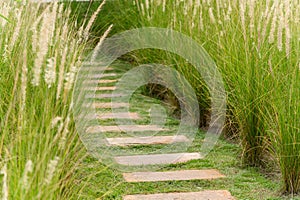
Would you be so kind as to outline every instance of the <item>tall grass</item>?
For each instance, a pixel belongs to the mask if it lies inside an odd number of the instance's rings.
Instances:
[[[72,89],[76,73],[81,64],[87,45],[88,36],[93,20],[87,20],[81,27],[77,27],[74,19],[70,17],[70,7],[64,4],[52,3],[47,4],[35,3],[21,3],[1,1],[0,7],[0,59],[0,180],[1,196],[3,200],[10,199],[77,199],[81,188],[76,187],[76,171],[83,158],[86,156],[85,151],[77,136],[71,112],[72,106],[71,99]]]
[[[134,22],[132,27],[151,26],[171,28],[191,36],[205,48],[217,64],[225,82],[228,98],[228,127],[233,123],[234,127],[226,130],[236,130],[226,135],[237,135],[243,149],[243,160],[245,164],[253,166],[263,166],[275,159],[281,171],[284,191],[291,193],[300,192],[299,143],[299,131],[300,125],[299,120],[300,94],[299,87],[300,81],[299,77],[300,29],[300,4],[299,0],[272,1],[236,0],[198,0],[182,1],[178,0],[170,1],[160,0],[156,1],[142,0],[135,0],[131,6],[139,12],[139,17],[126,13],[127,21]],[[138,61],[155,62],[155,61],[173,66],[185,75],[195,89],[202,109],[209,113],[210,109],[210,100],[209,93],[199,74],[185,61],[173,55],[167,53],[158,55],[152,51],[143,51],[135,54]],[[128,2],[120,0],[119,5],[127,6]]]

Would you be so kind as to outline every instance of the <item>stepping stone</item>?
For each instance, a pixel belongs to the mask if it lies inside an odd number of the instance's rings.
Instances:
[[[86,131],[89,133],[109,132],[120,132],[141,131],[159,131],[168,130],[155,125],[120,125],[118,126],[95,126],[89,127]]]
[[[127,183],[128,182],[147,182],[166,181],[189,180],[208,180],[226,177],[217,170],[213,169],[208,169],[206,170],[182,170],[176,171],[156,172],[139,172],[127,173],[123,173],[123,176]]]
[[[136,120],[141,118],[140,117],[137,113],[130,113],[124,112],[126,113],[114,113],[116,114],[111,113],[107,113],[95,114],[97,115],[93,114],[87,114],[86,117],[88,119],[103,119],[101,120],[108,119],[132,119]]]
[[[114,113],[116,114],[110,113],[105,113],[97,114],[97,119],[140,119],[140,116],[136,113],[130,113],[124,112],[126,113]]]
[[[234,197],[232,197],[229,191],[225,190],[204,190],[206,191],[197,192],[177,193],[162,193],[158,194],[140,195],[128,195],[123,197],[123,200],[234,200]]]
[[[84,67],[80,70],[85,71],[108,71],[115,70],[113,68],[109,67],[85,67],[87,66]]]
[[[118,97],[127,96],[127,94],[115,94],[109,93],[105,93],[103,94],[90,94],[86,95],[86,98],[94,98],[98,99],[105,98],[113,98]]]
[[[118,75],[114,73],[109,73],[107,74],[95,74],[90,76],[89,78],[99,78],[108,77],[114,76]]]
[[[100,83],[98,84],[105,83],[114,83],[118,81],[119,80],[106,80],[100,79],[102,80],[87,80],[83,82],[87,84]]]
[[[86,61],[81,64],[87,66],[85,65],[96,66],[99,65],[97,66],[102,65],[103,65],[103,62],[98,62],[90,61]]]
[[[92,105],[96,108],[115,108],[128,107],[129,105],[129,103],[116,103],[110,102],[112,103],[95,103]]]
[[[130,166],[148,165],[167,164],[173,164],[186,162],[188,161],[202,158],[200,154],[198,153],[173,153],[169,154],[155,154],[143,155],[123,156],[115,157],[115,159],[118,164]]]
[[[124,146],[139,145],[143,145],[162,144],[167,144],[183,142],[188,142],[190,141],[186,136],[182,135],[177,135],[173,136],[160,136],[142,137],[138,137],[110,138],[105,139],[107,140],[109,145]]]
[[[95,90],[98,91],[103,91],[114,90],[117,88],[114,86],[108,86],[106,87],[93,87],[85,88],[86,90],[95,91]]]

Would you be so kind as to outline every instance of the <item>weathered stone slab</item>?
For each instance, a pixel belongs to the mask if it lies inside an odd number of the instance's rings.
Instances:
[[[96,108],[115,108],[128,107],[129,105],[129,103],[117,103],[111,102],[109,103],[95,103],[92,105]]]
[[[140,195],[130,195],[124,196],[123,200],[234,200],[234,197],[232,197],[229,191],[225,190],[204,190],[206,191],[197,192],[177,193],[162,193],[158,194]]]
[[[206,180],[221,178],[226,177],[217,170],[213,169],[208,169],[206,170],[182,170],[176,171],[156,172],[143,172],[123,173],[123,175],[124,179],[128,182],[148,182],[165,181],[186,180],[199,180],[208,179]]]
[[[114,86],[108,86],[104,87],[89,87],[85,88],[85,90],[94,91],[98,91],[96,90],[101,91],[111,91],[116,89],[116,87]]]
[[[118,80],[115,79],[111,80],[107,80],[103,79],[99,80],[95,79],[90,79],[92,80],[85,80],[84,83],[89,84],[96,84],[97,83],[101,84],[104,83],[102,84],[107,83],[114,83],[118,81]]]
[[[94,98],[98,99],[105,98],[113,98],[118,97],[127,96],[127,94],[123,94],[119,93],[121,94],[109,93],[105,93],[103,94],[90,94],[86,95],[86,98]]]
[[[155,125],[120,125],[118,126],[93,126],[88,128],[87,131],[89,133],[109,132],[119,132],[126,131],[124,132],[137,131],[159,131],[168,130]]]
[[[113,68],[109,67],[84,67],[80,70],[85,71],[94,71],[92,72],[97,71],[108,71],[115,70]]]
[[[115,73],[108,73],[106,74],[102,73],[104,74],[94,74],[89,77],[92,78],[97,78],[110,77],[118,75]]]
[[[110,145],[123,146],[140,145],[144,145],[163,144],[167,144],[183,142],[189,142],[189,140],[186,136],[182,135],[177,135],[173,136],[161,136],[141,137],[136,137],[116,138],[107,138],[108,144]]]
[[[140,119],[140,115],[139,117],[138,113],[130,113],[124,112],[126,113],[105,113],[97,114],[97,118],[100,119]]]
[[[170,154],[157,154],[143,155],[123,156],[115,157],[115,159],[118,164],[131,166],[146,165],[168,164],[170,164],[181,163],[196,159],[200,159],[201,155],[198,153],[172,153]]]

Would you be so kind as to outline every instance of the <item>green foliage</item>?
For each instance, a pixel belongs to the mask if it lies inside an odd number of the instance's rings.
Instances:
[[[136,0],[130,6],[128,1],[119,0],[115,5],[119,9],[122,20],[130,22],[132,28],[148,26],[170,28],[189,35],[204,47],[216,63],[226,85],[228,110],[226,130],[235,130],[225,134],[230,137],[238,137],[243,150],[242,155],[244,164],[252,166],[260,166],[264,167],[275,161],[281,170],[284,191],[290,193],[296,193],[300,191],[300,186],[298,182],[300,172],[299,165],[299,121],[299,104],[300,100],[299,93],[299,56],[300,49],[299,40],[299,0],[283,1],[231,1],[219,0],[207,1],[203,0],[197,1],[158,1]],[[183,74],[194,88],[197,94],[201,108],[206,113],[210,113],[210,98],[209,93],[199,74],[185,61],[173,55],[153,50],[143,50],[132,54],[138,64],[145,63],[160,63],[173,67]],[[132,15],[136,12],[125,12],[129,7],[137,11],[139,15]],[[117,26],[117,30],[123,31],[122,26]],[[115,15],[109,15],[113,20]]]

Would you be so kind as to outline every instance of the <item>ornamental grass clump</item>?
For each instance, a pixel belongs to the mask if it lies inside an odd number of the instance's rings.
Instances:
[[[79,164],[86,155],[85,151],[77,136],[71,114],[72,106],[71,102],[72,90],[77,72],[81,64],[88,42],[89,27],[91,23],[87,18],[82,27],[77,27],[76,23],[70,15],[71,11],[69,5],[62,3],[43,3],[29,2],[23,3],[7,1],[0,1],[0,8],[0,129],[0,196],[3,200],[12,199],[78,199],[82,188],[75,186],[78,184],[76,174]]]
[[[264,1],[246,0],[219,0],[163,1],[134,0],[133,5],[140,17],[132,25],[136,27],[145,26],[150,26],[170,28],[189,35],[203,46],[214,60],[222,74],[227,93],[227,107],[228,114],[227,119],[228,123],[224,130],[235,130],[225,135],[238,137],[243,150],[242,158],[245,165],[265,167],[275,160],[281,172],[284,192],[291,193],[296,193],[300,191],[299,179],[300,175],[299,138],[300,121],[299,112],[300,105],[299,88],[300,81],[299,77],[300,49],[300,0],[275,1],[269,0]],[[209,92],[197,71],[186,61],[168,53],[162,53],[158,54],[153,51],[142,51],[135,54],[138,61],[163,63],[174,67],[183,74],[194,88],[197,94],[201,109],[210,112],[210,101]],[[137,15],[127,15],[128,21],[133,22]],[[120,0],[118,4],[127,6],[128,3]]]

